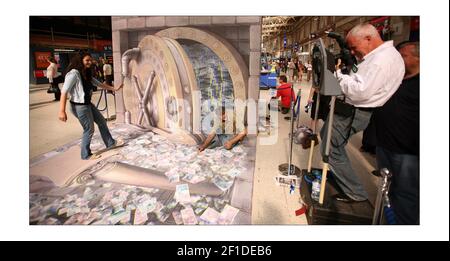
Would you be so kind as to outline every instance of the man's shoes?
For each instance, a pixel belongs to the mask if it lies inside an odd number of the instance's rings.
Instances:
[[[344,194],[335,194],[337,195],[333,195],[332,198],[337,201],[345,203],[352,203],[363,202],[367,201],[367,199],[365,200],[359,201],[351,199],[351,198]]]

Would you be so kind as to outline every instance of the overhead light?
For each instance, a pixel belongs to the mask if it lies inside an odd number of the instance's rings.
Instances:
[[[55,52],[73,52],[76,50],[68,49],[54,49]]]

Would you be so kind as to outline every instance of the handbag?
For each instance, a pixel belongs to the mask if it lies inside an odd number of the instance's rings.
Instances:
[[[313,133],[312,129],[306,126],[301,126],[295,131],[294,136],[294,142],[301,145],[303,149],[307,149],[311,147],[312,140],[316,141],[315,142],[315,146],[317,146],[319,142],[316,134]]]
[[[56,87],[52,86],[51,86],[47,89],[47,93],[57,93]]]

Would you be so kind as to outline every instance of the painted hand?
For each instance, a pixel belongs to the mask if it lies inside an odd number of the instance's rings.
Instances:
[[[227,148],[225,149],[230,150],[232,147],[232,143],[229,141],[228,141],[224,143],[224,148]]]

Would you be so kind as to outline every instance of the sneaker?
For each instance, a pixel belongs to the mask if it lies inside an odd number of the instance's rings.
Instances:
[[[110,147],[115,147],[122,146],[124,143],[124,141],[120,139],[118,139],[114,142],[116,143],[112,146]]]
[[[85,160],[95,160],[100,158],[102,156],[97,154],[96,154],[92,154]]]

